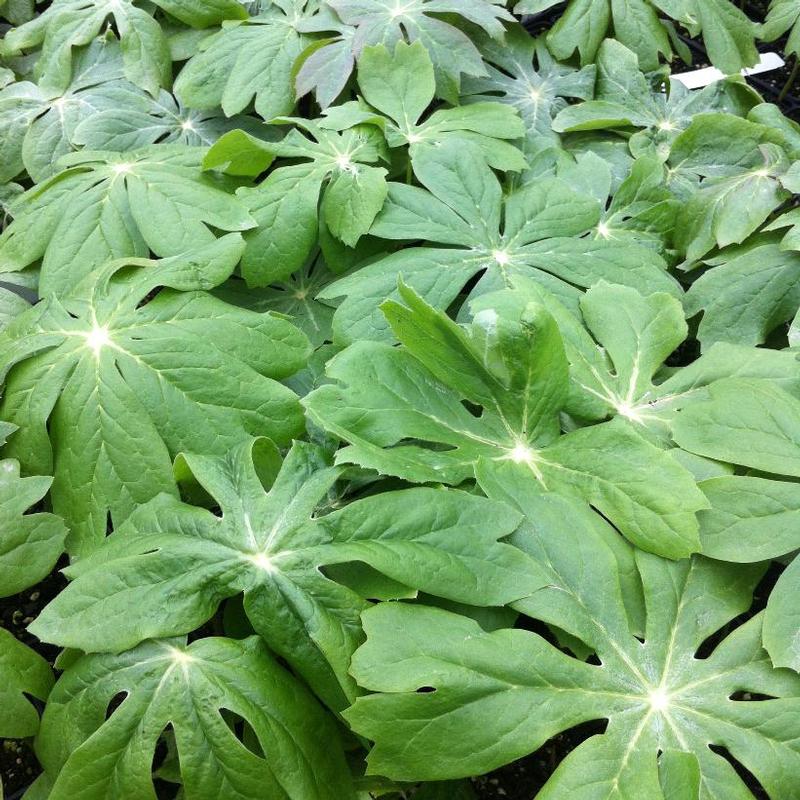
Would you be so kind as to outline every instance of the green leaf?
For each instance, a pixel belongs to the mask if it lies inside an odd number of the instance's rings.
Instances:
[[[534,39],[525,31],[515,27],[506,34],[504,43],[486,37],[480,43],[483,55],[487,62],[488,76],[469,76],[463,80],[462,102],[501,102],[512,106],[517,110],[525,126],[527,137],[554,142],[558,140],[551,127],[553,117],[568,104],[566,98],[587,100],[593,95],[595,80],[595,66],[591,65],[579,70],[555,61],[547,50],[542,39]]]
[[[16,317],[20,315],[30,307],[29,301],[12,289],[13,284],[6,285],[5,280],[0,285],[0,332]],[[2,275],[1,277],[5,278],[10,276]]]
[[[692,753],[679,750],[668,750],[660,755],[658,763],[659,777],[664,800],[700,800],[701,774],[698,758]]]
[[[764,645],[776,667],[788,667],[800,673],[800,606],[798,602],[798,592],[800,588],[800,560],[796,557],[781,575],[770,594],[764,619]]]
[[[697,23],[703,34],[703,39],[709,58],[714,65],[727,74],[732,74],[757,63],[759,56],[753,40],[756,26],[746,15],[729,0],[695,0],[694,4],[697,14]]]
[[[53,514],[45,513],[24,514],[26,510],[42,499],[53,481],[48,477],[21,477],[18,463],[11,459],[2,459],[0,463],[0,596],[7,597],[34,585],[49,574],[63,550],[67,530],[62,520]]]
[[[577,49],[582,64],[593,63],[603,40],[612,35],[624,45],[637,53],[643,69],[650,71],[658,68],[661,54],[670,59],[672,55],[668,24],[660,16],[665,14],[688,29],[691,36],[701,33],[712,64],[730,75],[757,62],[759,56],[753,41],[758,28],[731,0],[570,0],[566,9],[548,35],[549,48],[557,58],[567,61]],[[554,4],[535,0],[520,0],[514,8],[516,13],[533,13]]]
[[[248,435],[268,435],[284,445],[303,429],[302,414],[295,395],[275,380],[291,375],[303,365],[310,349],[306,337],[282,317],[238,309],[195,289],[210,289],[230,275],[242,251],[241,238],[234,234],[196,252],[157,263],[140,261],[134,270],[113,263],[87,293],[90,302],[62,304],[53,297],[15,320],[0,338],[0,352],[8,373],[0,416],[20,426],[6,452],[19,460],[28,474],[55,474],[51,494],[54,510],[64,517],[71,531],[67,546],[72,555],[89,553],[105,536],[108,513],[118,523],[141,503],[164,491],[175,492],[170,461],[181,450],[222,453]],[[147,301],[153,288],[171,286]]]
[[[53,684],[53,674],[50,666],[42,657],[19,641],[6,628],[0,628],[0,691],[0,735],[4,738],[21,738],[33,736],[39,728],[39,716],[34,705],[25,695],[29,695],[41,701],[45,701]]]
[[[384,46],[366,47],[359,60],[359,86],[368,102],[379,111],[392,119],[399,125],[405,124],[410,127],[419,120],[435,97],[435,81],[432,63],[423,44],[418,40],[411,45],[399,40],[392,55]]]
[[[334,318],[335,336],[345,343],[366,337],[388,339],[388,328],[377,307],[387,296],[396,297],[399,276],[428,302],[446,309],[474,275],[484,275],[472,295],[507,284],[517,275],[554,275],[559,285],[571,284],[586,288],[601,280],[629,285],[647,292],[663,290],[676,295],[681,291],[667,272],[662,258],[650,248],[631,242],[589,238],[589,233],[600,217],[599,202],[574,192],[565,182],[551,178],[529,183],[504,199],[500,183],[475,149],[463,142],[450,141],[435,150],[420,151],[414,161],[415,174],[426,189],[390,182],[388,198],[371,231],[372,235],[395,240],[423,239],[452,247],[408,247],[353,272],[320,294],[323,299],[343,298]]]
[[[704,346],[722,341],[753,345],[762,344],[772,331],[793,318],[800,308],[800,254],[783,248],[774,237],[762,238],[751,241],[740,248],[732,248],[705,262],[710,268],[693,283],[686,296],[687,315],[693,316],[703,311],[697,336]]]
[[[323,110],[332,104],[345,88],[355,65],[356,58],[354,48],[355,29],[343,23],[335,13],[324,3],[311,18],[300,22],[298,29],[306,33],[316,32],[329,34],[324,38],[315,40],[305,48],[294,65],[296,94],[299,98],[313,91],[318,104]]]
[[[800,484],[767,479],[762,477],[725,475],[704,480],[698,485],[712,505],[710,509],[699,512],[702,552],[710,557],[733,562],[754,562],[779,557],[800,548]]]
[[[365,600],[321,572],[323,566],[360,561],[401,584],[457,601],[496,606],[524,596],[542,586],[524,555],[497,540],[512,533],[521,519],[518,513],[498,503],[461,492],[424,488],[382,493],[356,501],[326,515],[312,516],[341,472],[326,465],[318,448],[296,442],[268,494],[264,491],[253,466],[252,443],[244,443],[221,458],[184,456],[194,476],[222,508],[222,517],[163,496],[138,509],[98,552],[77,564],[72,574],[78,576],[40,615],[31,627],[40,638],[89,652],[130,648],[144,639],[190,632],[211,617],[222,599],[244,593],[244,609],[255,630],[310,683],[318,695],[336,710],[354,698],[354,686],[347,673],[350,655],[361,639],[359,614],[366,606]]]
[[[0,152],[2,156],[0,179],[9,180],[25,169],[35,181],[40,182],[56,171],[55,165],[60,156],[72,151],[77,144],[76,131],[81,123],[111,105],[129,104],[132,98],[140,102],[149,97],[146,92],[123,78],[123,67],[118,45],[107,37],[95,40],[76,54],[73,75],[63,92],[39,87],[30,81],[20,81],[7,85],[0,93]]]
[[[0,255],[10,269],[20,270],[42,258],[40,295],[76,296],[82,280],[111,258],[146,257],[150,250],[158,256],[174,256],[216,241],[211,228],[227,231],[242,231],[256,226],[241,201],[226,190],[225,185],[201,173],[202,149],[161,145],[121,154],[81,152],[67,157],[65,169],[49,180],[32,188],[15,201],[11,210],[14,220],[0,237]]]
[[[665,92],[650,83],[646,75],[639,71],[639,61],[635,53],[613,39],[602,42],[597,59],[597,83],[594,99],[564,108],[553,121],[554,130],[564,132],[634,128],[643,129],[630,138],[630,148],[634,155],[653,154],[666,161],[671,146],[680,133],[688,127],[696,114],[724,110],[728,116],[738,113],[744,114],[761,99],[754,94],[751,98],[741,91],[738,83],[715,82],[701,91],[692,92],[676,81],[668,81]]]
[[[494,38],[502,40],[505,31],[503,22],[513,22],[514,18],[500,0],[417,0],[398,7],[383,2],[365,3],[358,0],[326,0],[344,23],[355,28],[354,44],[358,51],[365,46],[383,44],[390,47],[405,40],[411,43],[420,42],[427,50],[434,68],[437,94],[453,103],[458,97],[461,74],[477,75],[486,74],[479,50],[469,36],[453,23],[460,18],[474,24]]]
[[[246,171],[248,162],[253,165],[251,174],[263,172],[275,156],[294,159],[295,163],[277,167],[257,187],[240,189],[238,193],[258,225],[257,229],[246,236],[247,245],[242,262],[242,274],[249,286],[262,287],[284,279],[305,266],[318,240],[319,199],[322,194],[321,213],[333,235],[352,246],[368,231],[383,202],[386,193],[385,168],[372,166],[384,155],[373,131],[357,128],[338,133],[322,129],[312,122],[299,121],[307,129],[308,137],[293,129],[280,143],[263,142],[235,131],[223,137],[209,151],[204,162],[207,168],[225,166],[236,174]],[[237,152],[242,141],[246,149]]]
[[[154,98],[139,90],[135,93],[128,91],[115,97],[116,102],[81,120],[74,130],[73,142],[90,150],[111,150],[120,152],[138,149],[154,144],[180,143],[190,147],[209,146],[227,132],[244,128],[264,139],[275,133],[255,119],[240,115],[228,118],[218,109],[202,111],[188,109],[164,89]]]
[[[368,758],[369,770],[398,780],[419,779],[438,780],[485,772],[532,752],[561,732],[591,720],[608,720],[606,731],[583,742],[562,761],[537,798],[663,797],[657,754],[679,748],[698,759],[701,798],[745,797],[748,790],[728,761],[709,747],[723,746],[758,779],[770,796],[799,797],[788,776],[800,769],[799,745],[800,678],[788,671],[775,670],[761,647],[761,614],[732,630],[706,659],[695,656],[703,642],[749,608],[762,568],[712,562],[698,556],[674,563],[640,551],[631,552],[644,593],[647,623],[641,640],[634,636],[619,577],[618,563],[605,542],[615,534],[601,522],[576,524],[556,495],[535,495],[516,483],[512,489],[533,525],[515,535],[515,542],[552,573],[548,587],[515,605],[522,613],[565,629],[597,651],[599,663],[585,663],[564,654],[535,633],[521,629],[486,632],[471,620],[440,610],[398,603],[379,605],[362,615],[368,641],[355,654],[352,671],[361,686],[375,693],[359,699],[345,716],[357,732],[377,742]],[[774,699],[746,701],[730,698],[741,690]]]
[[[304,14],[305,0],[290,0],[285,3],[272,3],[259,14],[242,22],[225,25],[222,30],[202,41],[199,52],[190,59],[180,72],[175,83],[175,93],[188,107],[207,110],[220,106],[227,117],[246,110],[253,101],[256,113],[266,120],[291,113],[295,103],[292,71],[295,62],[310,40],[298,32],[297,24]]]
[[[800,49],[800,4],[795,0],[771,0],[767,17],[761,32],[761,39],[769,42],[777,40],[789,31],[788,39],[783,48],[784,52],[798,54]]]
[[[699,259],[715,246],[721,247],[744,242],[789,195],[779,182],[789,165],[781,145],[784,141],[782,134],[775,129],[726,114],[697,114],[688,128],[677,137],[670,152],[669,164],[676,191],[685,201],[676,225],[676,243],[689,262]]]
[[[330,339],[333,309],[315,299],[316,295],[335,278],[327,268],[322,259],[318,257],[317,261],[309,261],[305,268],[283,280],[262,288],[250,288],[241,280],[233,277],[212,292],[219,298],[229,303],[260,312],[272,311],[289,316],[294,324],[303,331],[315,347]]]
[[[203,797],[223,796],[236,800],[265,796],[291,800],[356,800],[337,730],[307,690],[272,658],[257,636],[240,641],[206,637],[187,646],[180,639],[147,643],[120,655],[82,655],[65,671],[52,692],[37,740],[37,751],[50,787],[48,797],[57,800],[79,797],[96,800],[121,791],[137,797],[155,797],[152,771],[156,747],[165,729],[171,725],[178,756],[179,778],[188,796]],[[237,733],[234,722],[242,719],[252,738]],[[119,694],[125,695],[121,705],[109,705]]]
[[[524,125],[512,106],[489,101],[473,103],[452,108],[439,108],[424,119],[423,114],[434,98],[434,69],[426,50],[419,41],[409,46],[400,40],[392,53],[382,45],[365,49],[359,60],[358,83],[366,101],[387,117],[364,120],[381,126],[390,147],[408,146],[412,163],[426,153],[434,152],[445,143],[454,140],[463,143],[464,139],[478,147],[489,165],[500,170],[521,170],[527,165],[521,153],[505,140],[521,138],[524,134]],[[328,116],[334,119],[333,110]]]
[[[770,382],[762,380],[727,379],[718,381],[709,387],[710,399],[706,402],[693,404],[680,412],[673,423],[673,437],[682,448],[700,455],[779,475],[800,477],[800,400]]]
[[[556,319],[565,342],[565,351],[570,364],[571,384],[567,407],[569,413],[582,419],[599,420],[618,415],[643,428],[657,430],[664,424],[659,401],[663,393],[653,382],[665,360],[685,340],[688,330],[680,303],[670,295],[657,293],[644,297],[633,289],[601,282],[589,289],[579,300],[583,324],[547,290],[530,280],[518,279],[514,288],[481,296],[472,302],[470,307],[475,317],[492,314],[509,315],[519,314],[526,304],[536,301],[547,307]]]
[[[349,247],[355,247],[362,235],[369,230],[376,216],[381,209],[387,196],[386,169],[366,166],[361,167],[353,166],[349,169],[341,170],[331,180],[324,194],[321,210],[330,233]]]
[[[312,392],[303,401],[313,421],[351,445],[337,452],[337,462],[351,463],[416,482],[442,481],[456,485],[478,473],[480,483],[496,474],[520,475],[538,491],[561,491],[595,506],[638,546],[677,558],[699,548],[695,511],[708,506],[690,475],[667,454],[647,442],[620,420],[559,436],[559,415],[568,393],[567,361],[555,321],[542,307],[531,303],[516,320],[487,313],[464,329],[427,305],[408,288],[400,286],[405,306],[389,300],[382,307],[403,349],[376,342],[357,342],[329,362],[327,372],[333,382]]]
[[[89,0],[55,0],[40,16],[10,31],[5,38],[5,45],[13,53],[40,47],[42,52],[35,65],[35,72],[40,88],[60,92],[66,90],[72,78],[74,49],[89,44],[100,32],[107,20],[112,19],[120,36],[120,46],[126,78],[156,97],[160,88],[170,86],[172,78],[172,66],[167,39],[160,25],[149,12],[139,7],[131,0],[124,0],[111,4],[94,3]],[[156,5],[193,27],[206,27],[231,18],[241,19],[246,13],[240,4],[232,0],[157,0]]]

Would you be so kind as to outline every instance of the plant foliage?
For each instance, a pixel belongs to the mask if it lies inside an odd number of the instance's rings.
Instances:
[[[757,93],[740,71],[757,61],[759,41],[798,57],[798,1],[772,0],[757,23],[751,4],[722,0],[156,0],[0,0],[0,735],[42,768],[29,788],[10,773],[10,791],[39,800],[474,800],[495,778],[475,778],[535,753],[514,790],[536,800],[800,800],[800,219],[800,127]],[[670,76],[692,55],[687,36],[725,76],[692,92]]]

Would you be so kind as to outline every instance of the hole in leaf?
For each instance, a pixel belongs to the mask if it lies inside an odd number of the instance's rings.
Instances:
[[[548,625],[538,620],[532,618],[522,613],[517,622],[516,627],[536,633],[555,647],[560,649],[560,645],[554,633]]]
[[[695,339],[690,338],[681,343],[667,358],[665,362],[666,366],[674,367],[687,366],[696,360],[700,355],[700,343]]]
[[[154,750],[152,764],[152,771],[155,775],[162,767],[175,746],[172,725],[168,724],[158,741]]]
[[[220,714],[228,726],[242,745],[254,755],[260,758],[264,758],[264,753],[254,729],[246,719],[237,713],[228,709],[220,709]]]
[[[194,631],[188,632],[187,636],[187,640],[189,644],[199,639],[216,636],[224,635],[224,633],[219,613],[218,613],[200,627]]]
[[[153,784],[158,800],[175,800],[182,790],[180,761],[174,734],[174,730],[170,723],[164,730],[155,748],[152,766]]]
[[[254,634],[255,632],[245,612],[243,602],[243,595],[240,594],[226,601],[223,607],[222,616],[222,626],[225,636],[230,638],[241,639]]]
[[[755,776],[724,747],[711,744],[708,749],[723,758],[733,767],[739,777],[746,785],[757,800],[772,800]]]
[[[742,702],[755,702],[778,699],[774,696],[740,690],[730,695],[729,699],[733,701]]]
[[[416,691],[416,693],[435,693],[436,691],[436,687],[424,686],[423,687],[419,687]]]
[[[110,700],[107,706],[105,714],[105,719],[108,720],[121,705],[128,695],[128,691],[121,691],[114,695]]]
[[[461,403],[464,408],[474,417],[479,418],[482,416],[483,411],[482,407],[481,407],[466,400],[462,400]]]

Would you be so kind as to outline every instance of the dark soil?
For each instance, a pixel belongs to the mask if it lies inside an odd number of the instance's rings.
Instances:
[[[472,779],[479,800],[532,800],[537,792],[543,787],[558,765],[571,751],[588,738],[594,735],[603,733],[606,726],[604,722],[595,721],[574,728],[549,740],[545,745],[533,754],[503,767],[487,775]]]
[[[17,595],[0,599],[0,625],[25,644],[31,646],[52,664],[60,649],[42,643],[27,632],[26,628],[36,617],[47,603],[59,593],[66,584],[66,579],[56,570],[40,584]],[[8,800],[15,800],[39,773],[40,769],[29,740],[4,739],[0,745],[0,777]],[[59,564],[58,569],[66,565],[66,560]]]

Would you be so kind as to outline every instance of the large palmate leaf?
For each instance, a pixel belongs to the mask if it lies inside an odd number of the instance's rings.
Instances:
[[[0,92],[0,180],[10,180],[25,169],[33,180],[39,182],[53,173],[59,157],[77,148],[76,130],[81,123],[106,109],[127,104],[131,97],[149,97],[147,93],[123,78],[122,64],[116,43],[105,38],[94,41],[76,56],[72,80],[63,92],[44,89],[29,81],[13,82]]]
[[[791,391],[800,391],[800,376],[795,355],[743,346],[717,345],[686,368],[675,370],[665,369],[665,361],[685,341],[688,331],[680,302],[663,292],[643,296],[631,288],[599,283],[579,297],[578,308],[572,309],[538,283],[520,276],[513,281],[513,288],[483,295],[469,303],[476,320],[500,316],[518,320],[530,302],[542,304],[556,319],[564,342],[566,355],[570,365],[570,390],[564,410],[580,420],[599,420],[618,415],[626,419],[641,432],[664,441],[669,441],[672,420],[680,409],[694,402],[709,400],[708,387],[717,380],[733,377],[770,379]]]
[[[420,42],[428,52],[435,70],[437,94],[451,102],[457,102],[461,75],[481,75],[487,73],[479,50],[468,36],[454,24],[458,16],[476,25],[492,37],[502,40],[505,30],[503,22],[514,22],[514,17],[505,9],[502,0],[405,0],[401,4],[391,0],[326,0],[326,4],[331,7],[342,21],[356,29],[351,44],[357,57],[365,46],[383,44],[393,49],[399,41]]]
[[[69,87],[73,66],[73,49],[90,43],[100,32],[107,20],[112,19],[119,34],[126,78],[153,94],[172,83],[172,66],[167,39],[159,24],[147,10],[132,0],[55,0],[38,17],[10,31],[5,38],[6,46],[13,51],[24,51],[41,46],[41,51],[35,67],[35,73],[42,88],[62,91]],[[247,16],[244,8],[235,0],[157,0],[156,5],[189,26],[201,28],[216,24],[222,20]]]
[[[356,103],[330,109],[324,124],[334,128],[340,115],[347,121],[348,112],[360,114],[367,123],[379,125],[390,147],[408,146],[412,163],[422,151],[429,152],[450,140],[469,141],[477,146],[490,166],[500,170],[521,170],[527,165],[520,151],[505,140],[521,138],[526,131],[514,107],[494,102],[477,102],[452,108],[441,108],[422,118],[434,98],[435,89],[434,72],[429,56],[420,42],[408,45],[401,41],[397,43],[393,53],[382,46],[366,48],[359,59],[358,84],[365,100],[385,117],[377,116],[368,108]]]
[[[180,782],[187,797],[243,800],[264,796],[278,800],[354,800],[355,795],[336,728],[305,687],[276,662],[256,636],[239,641],[217,638],[201,639],[188,646],[180,639],[147,643],[120,655],[85,655],[71,664],[56,684],[46,709],[35,749],[45,771],[37,786],[53,800],[96,800],[116,796],[156,800],[152,771],[156,750],[164,730],[171,727],[177,752],[175,781]],[[124,698],[120,704],[111,702],[121,694]],[[238,723],[244,719],[244,735]]]
[[[118,523],[139,504],[164,491],[175,492],[170,461],[181,450],[223,453],[246,435],[268,435],[284,445],[304,427],[296,396],[275,380],[291,375],[303,365],[310,349],[307,337],[282,317],[239,309],[195,289],[212,288],[230,275],[243,249],[239,235],[231,235],[200,251],[127,270],[114,263],[93,284],[88,302],[60,302],[53,296],[14,321],[0,336],[0,362],[8,372],[0,416],[20,427],[4,452],[20,461],[27,474],[54,474],[51,494],[54,510],[63,516],[72,531],[67,545],[72,554],[86,554],[104,538],[108,513]],[[148,301],[152,289],[164,285],[181,291],[163,290]]]
[[[274,131],[253,118],[241,114],[227,119],[219,109],[203,111],[186,108],[164,89],[155,98],[140,90],[136,93],[128,93],[124,98],[124,103],[105,108],[82,120],[75,129],[72,141],[90,150],[110,150],[119,152],[139,149],[155,143],[178,143],[194,147],[211,145],[225,133],[235,129],[244,129],[263,138],[269,138]]]
[[[382,307],[403,349],[376,342],[355,343],[329,362],[327,373],[336,382],[319,388],[303,399],[313,421],[351,445],[338,452],[337,459],[417,482],[440,481],[456,484],[473,477],[478,461],[486,461],[488,471],[499,470],[521,475],[540,491],[563,491],[595,506],[638,546],[676,558],[698,549],[696,510],[708,506],[689,475],[669,454],[650,444],[620,420],[560,435],[559,413],[566,403],[569,387],[568,364],[555,321],[542,307],[531,303],[515,320],[490,313],[477,317],[469,328],[462,328],[428,306],[408,288],[400,287],[405,306],[389,300]]]
[[[24,514],[26,510],[42,499],[53,481],[48,477],[21,477],[18,463],[11,459],[2,459],[0,463],[0,596],[5,597],[15,594],[33,585],[49,574],[63,550],[67,530],[62,520],[53,514],[45,513]]]
[[[680,134],[673,144],[668,163],[673,189],[684,202],[676,226],[676,244],[689,262],[702,258],[715,246],[722,247],[743,242],[791,195],[784,182],[791,182],[792,174],[784,147],[786,137],[779,129],[723,113],[707,114],[696,114],[689,127]]]
[[[536,800],[664,799],[662,781],[675,765],[657,759],[659,753],[681,752],[693,755],[699,770],[699,794],[686,795],[712,800],[750,797],[749,791],[719,747],[752,772],[770,796],[796,800],[800,793],[795,777],[800,771],[800,678],[787,670],[775,670],[761,647],[762,614],[735,628],[706,656],[698,652],[706,640],[750,607],[752,591],[764,568],[711,562],[700,557],[674,562],[635,549],[630,553],[643,590],[646,625],[639,639],[622,591],[619,563],[607,541],[615,535],[602,520],[586,511],[580,515],[558,495],[534,495],[512,475],[487,486],[490,494],[518,503],[531,523],[513,541],[550,573],[549,586],[514,605],[524,614],[558,626],[596,652],[599,662],[586,664],[557,649],[535,633],[521,629],[486,632],[472,620],[441,610],[402,604],[383,604],[362,615],[368,640],[355,654],[352,671],[361,685],[377,693],[358,700],[346,715],[355,730],[377,742],[369,757],[370,770],[397,779],[441,779],[483,772],[534,751],[558,733],[590,720],[609,720],[605,733],[589,737],[562,761]]]
[[[552,129],[552,118],[567,105],[566,97],[587,100],[593,96],[595,81],[595,66],[591,65],[579,70],[556,62],[548,52],[542,39],[533,39],[527,32],[515,27],[508,31],[504,43],[487,38],[480,45],[487,64],[488,75],[465,78],[462,89],[462,102],[500,101],[516,108],[525,125],[527,137],[542,138],[551,142],[558,141]]]
[[[496,606],[525,596],[542,585],[519,551],[496,540],[513,532],[520,520],[519,514],[503,505],[458,491],[421,488],[378,494],[352,503],[328,515],[313,516],[342,470],[327,466],[319,450],[312,445],[295,443],[268,493],[264,490],[255,469],[250,441],[219,458],[185,455],[186,462],[197,480],[219,502],[222,517],[164,496],[137,510],[100,550],[74,567],[77,577],[39,617],[31,628],[40,638],[89,651],[123,650],[147,638],[190,632],[211,617],[222,599],[244,592],[244,609],[256,631],[299,672],[328,704],[337,709],[354,697],[354,686],[347,672],[350,656],[361,639],[359,614],[367,604],[357,593],[323,575],[321,566],[359,561],[404,585],[461,602]]]
[[[660,54],[671,58],[670,28],[660,15],[664,14],[687,29],[692,37],[702,34],[704,44],[711,62],[725,73],[731,74],[757,62],[759,56],[754,42],[757,26],[730,0],[569,0],[566,10],[549,33],[547,39],[550,49],[558,59],[568,59],[577,49],[582,64],[593,63],[603,40],[610,35],[636,52],[643,68],[649,71],[657,69]],[[556,5],[558,0],[520,0],[514,8],[516,13],[534,13]]]
[[[713,83],[701,91],[693,92],[677,81],[668,82],[667,91],[652,86],[640,71],[636,54],[615,40],[606,40],[599,50],[597,65],[597,85],[594,99],[563,109],[553,121],[555,131],[568,132],[593,130],[638,128],[643,130],[630,137],[630,148],[634,155],[653,153],[666,161],[672,143],[681,131],[687,128],[696,114],[723,110],[728,114],[738,113],[744,116],[761,98],[754,92],[750,92],[745,83],[722,81]]]
[[[276,168],[256,188],[241,188],[238,193],[259,226],[246,237],[247,244],[242,263],[242,274],[249,285],[259,287],[284,279],[303,267],[317,244],[320,214],[328,231],[347,246],[353,246],[368,231],[386,196],[386,169],[373,165],[386,155],[383,137],[373,129],[358,127],[339,133],[323,129],[311,120],[293,120],[309,134],[305,135],[293,128],[281,142],[272,143],[257,139],[241,131],[234,131],[221,138],[208,152],[203,164],[208,169],[218,168],[232,174],[255,176],[260,174],[278,157],[292,159],[296,162]]]
[[[800,308],[800,254],[793,250],[785,250],[780,243],[780,235],[754,238],[738,248],[728,248],[715,257],[704,261],[710,268],[693,283],[686,297],[686,313],[691,316],[703,312],[697,335],[704,347],[722,341],[756,345],[764,342],[773,330],[792,319]]]
[[[15,219],[0,236],[0,256],[3,270],[20,270],[42,259],[40,294],[74,295],[83,278],[110,259],[148,255],[150,251],[159,256],[172,256],[215,241],[211,227],[225,231],[244,230],[256,226],[243,204],[220,183],[200,170],[203,149],[161,145],[125,153],[79,152],[64,158],[65,170],[29,190],[14,202],[10,210]]]
[[[264,120],[291,113],[295,103],[293,69],[295,62],[310,41],[308,37],[298,32],[297,25],[306,12],[309,0],[274,0],[259,14],[244,21],[222,25],[222,30],[202,42],[198,53],[191,58],[178,75],[175,84],[176,95],[189,107],[208,110],[220,107],[228,117],[243,111],[253,102],[255,110]]]
[[[53,674],[49,664],[39,655],[19,641],[5,628],[0,627],[0,738],[20,738],[34,736],[39,726],[39,716],[35,707],[25,695],[36,698],[41,701],[45,701],[53,683]],[[0,796],[2,793],[2,786],[0,782]]]
[[[386,239],[412,240],[423,238],[433,244],[441,242],[445,247],[409,247],[358,270],[324,290],[319,296],[330,299],[344,297],[334,317],[334,332],[343,342],[366,338],[388,338],[388,327],[378,308],[386,296],[395,295],[398,275],[431,303],[444,309],[454,301],[471,277],[484,274],[474,293],[501,287],[514,275],[539,275],[550,283],[588,287],[601,280],[632,286],[648,293],[658,289],[679,295],[679,285],[666,273],[664,260],[652,249],[629,241],[619,242],[589,235],[600,219],[600,202],[574,192],[566,182],[555,179],[532,181],[504,199],[500,182],[482,159],[478,150],[464,142],[449,141],[436,149],[421,151],[414,162],[414,172],[425,188],[391,182],[386,203],[370,232]]]

